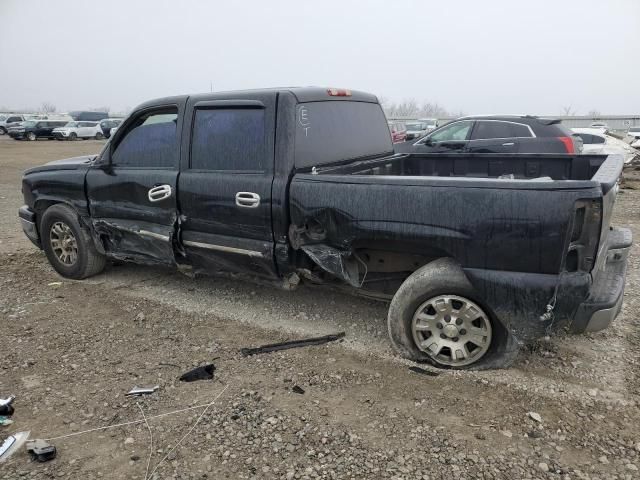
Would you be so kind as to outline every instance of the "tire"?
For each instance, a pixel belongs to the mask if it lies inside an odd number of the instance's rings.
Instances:
[[[75,132],[71,132],[69,135],[68,139],[72,141],[78,140],[77,139],[77,134]]]
[[[485,363],[495,359],[496,353],[504,349],[498,347],[504,344],[509,335],[477,294],[459,266],[452,259],[442,258],[425,265],[410,275],[400,287],[393,298],[388,313],[388,329],[390,338],[394,348],[402,357],[419,362],[427,362],[439,368],[464,369],[481,367]],[[498,361],[494,366],[501,366]]]
[[[102,140],[104,137],[103,133],[99,132],[97,134],[96,132],[95,139],[98,140]]]
[[[63,277],[75,279],[82,279],[98,274],[104,269],[106,262],[106,257],[98,252],[89,233],[80,226],[77,213],[69,206],[61,204],[57,204],[50,207],[44,212],[40,225],[41,238],[43,247],[49,261],[55,270]]]
[[[25,138],[30,141],[34,141],[37,140],[37,137],[35,133],[34,132],[30,132],[26,134]]]
[[[7,134],[7,131],[5,127],[0,127],[0,135],[4,135]]]

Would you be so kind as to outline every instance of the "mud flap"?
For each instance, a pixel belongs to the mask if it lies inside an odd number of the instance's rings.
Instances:
[[[98,219],[92,221],[94,238],[110,258],[121,260],[129,260],[145,264],[160,264],[172,266],[176,264],[174,246],[173,248],[175,225],[168,226],[121,219]]]

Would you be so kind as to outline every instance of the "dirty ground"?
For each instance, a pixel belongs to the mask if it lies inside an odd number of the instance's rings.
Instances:
[[[541,478],[640,479],[640,352],[639,245],[632,246],[623,313],[609,330],[587,336],[555,338],[525,350],[511,370],[480,372],[442,372],[436,376],[417,373],[391,353],[386,337],[386,305],[329,291],[303,287],[291,293],[243,282],[216,278],[191,279],[167,269],[125,265],[112,267],[97,277],[80,282],[61,279],[21,233],[16,210],[22,203],[19,181],[23,169],[55,159],[98,152],[103,142],[18,142],[0,136],[0,398],[16,394],[14,424],[0,428],[0,441],[11,433],[30,429],[32,438],[52,438],[99,427],[142,419],[140,407],[148,417],[210,402],[227,387],[177,449],[170,450],[194,425],[204,408],[148,420],[154,439],[149,473],[163,457],[155,478],[284,478],[362,478],[488,479]],[[24,449],[0,466],[1,479],[34,478],[145,479],[149,452],[149,432],[144,422],[51,441],[57,449],[57,458],[47,463],[32,462]],[[614,223],[630,227],[640,240],[640,171],[626,172],[626,188],[619,194]],[[295,339],[320,336],[345,331],[344,341],[246,357],[239,349]],[[214,362],[214,379],[186,383],[177,380],[184,372]],[[125,394],[135,386],[161,386],[154,394],[126,398]]]

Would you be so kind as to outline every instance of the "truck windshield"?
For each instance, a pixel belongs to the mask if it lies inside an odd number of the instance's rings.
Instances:
[[[297,169],[365,157],[371,157],[394,153],[386,118],[379,104],[375,103],[348,101],[323,101],[302,103],[297,106],[296,115],[295,162]]]

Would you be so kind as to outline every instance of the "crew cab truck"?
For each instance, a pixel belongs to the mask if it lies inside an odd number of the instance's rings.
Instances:
[[[125,121],[99,155],[53,162],[27,171],[23,179],[24,206],[18,212],[26,235],[45,252],[54,269],[65,277],[79,279],[100,273],[109,259],[176,266],[207,274],[227,270],[265,278],[289,289],[301,282],[337,285],[389,300],[388,327],[393,346],[404,357],[448,368],[490,367],[509,364],[521,344],[563,327],[578,332],[602,330],[618,315],[622,302],[631,231],[609,226],[623,160],[620,156],[526,154],[394,154],[386,119],[375,96],[360,92],[317,88],[288,88],[170,97],[142,104]]]

